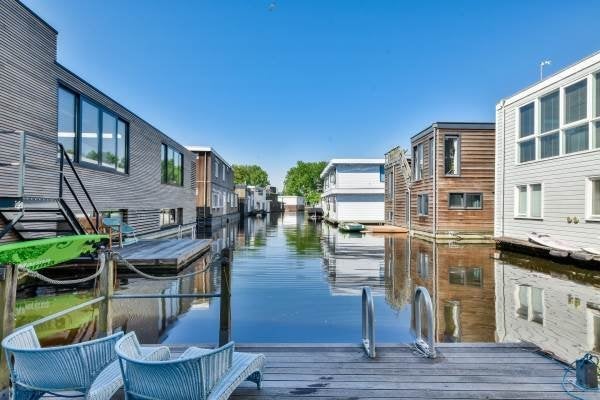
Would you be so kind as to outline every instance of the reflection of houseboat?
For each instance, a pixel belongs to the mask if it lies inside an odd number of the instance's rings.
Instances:
[[[496,294],[496,316],[498,341],[503,342],[514,342],[523,341],[530,342],[550,351],[563,360],[570,362],[588,352],[600,353],[600,292],[597,287],[570,279],[574,276],[562,277],[560,272],[550,273],[552,268],[543,268],[543,262],[538,259],[541,271],[532,270],[513,265],[509,261],[495,260],[495,272],[497,281]],[[560,267],[555,267],[554,271],[562,271]],[[552,263],[545,263],[551,267]]]

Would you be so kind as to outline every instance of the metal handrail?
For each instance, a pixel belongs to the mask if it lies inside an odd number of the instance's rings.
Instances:
[[[362,343],[367,355],[371,358],[375,358],[376,354],[374,331],[374,306],[373,299],[370,287],[363,287],[362,292]]]
[[[429,358],[436,358],[435,339],[435,324],[432,301],[429,292],[425,287],[420,286],[415,289],[415,293],[413,297],[411,317],[411,330],[415,336],[415,340],[414,344],[417,349]],[[423,339],[422,328],[421,301],[424,301],[428,326],[428,337]]]

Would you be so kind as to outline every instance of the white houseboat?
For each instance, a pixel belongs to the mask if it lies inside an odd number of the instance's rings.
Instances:
[[[384,159],[332,159],[325,168],[320,176],[323,181],[323,192],[321,199],[325,219],[331,223],[350,222],[356,222],[368,224],[382,224],[384,220],[384,192],[385,188],[384,181]]]
[[[496,119],[495,236],[506,242],[528,240],[532,233],[548,235],[548,239],[579,249],[584,248],[594,251],[600,251],[600,53],[597,53],[501,101],[496,107]]]

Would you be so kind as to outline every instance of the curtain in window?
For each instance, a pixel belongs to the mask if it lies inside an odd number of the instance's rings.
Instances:
[[[541,115],[541,131],[542,133],[551,131],[559,128],[559,94],[560,93],[556,92],[551,94],[540,99]]]
[[[559,133],[554,134],[550,134],[541,138],[541,158],[546,158],[560,155],[559,154],[560,149],[559,140]]]
[[[469,208],[478,209],[482,208],[482,194],[467,194],[466,197],[466,208]]]
[[[592,214],[596,216],[600,216],[600,179],[592,181]]]
[[[534,134],[534,102],[525,106],[521,107],[519,116],[520,122],[520,138],[524,137]]]
[[[540,183],[535,185],[531,185],[531,217],[540,218],[542,213],[542,189]]]
[[[588,128],[588,124],[574,128],[565,130],[565,152],[569,153],[586,150],[588,149],[588,141],[589,137],[588,133],[589,129]]]
[[[566,88],[565,91],[565,123],[568,123],[580,120],[586,118],[587,114],[587,79]]]
[[[450,193],[449,198],[449,207],[452,208],[463,208],[464,206],[464,194],[460,193]]]

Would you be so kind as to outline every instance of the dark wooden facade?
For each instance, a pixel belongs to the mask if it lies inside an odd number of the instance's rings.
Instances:
[[[399,161],[400,157],[394,155],[400,149],[393,149],[387,155],[389,160],[386,164],[386,222],[396,226],[409,227],[411,233],[426,237],[452,240],[456,239],[477,240],[491,239],[493,232],[494,204],[494,177],[495,131],[493,123],[435,123],[411,138],[410,183],[408,187],[403,181],[402,176],[397,170],[406,170]],[[452,175],[447,173],[446,156],[446,138],[454,138],[456,145],[451,151],[457,152]],[[450,205],[450,196],[454,199],[462,197],[463,206]],[[408,199],[410,214],[407,222],[403,214]],[[467,199],[478,199],[468,204]]]
[[[184,224],[194,224],[196,220],[196,167],[194,155],[168,136],[60,64],[56,60],[57,32],[20,2],[13,0],[0,0],[0,20],[2,24],[0,31],[0,130],[12,130],[33,132],[47,138],[49,142],[30,140],[27,148],[28,168],[25,183],[25,196],[32,196],[54,198],[58,195],[59,170],[56,159],[58,88],[63,87],[103,108],[128,124],[128,167],[125,173],[79,162],[75,166],[94,202],[101,211],[124,210],[127,222],[136,228],[138,234],[165,234],[177,227],[161,224],[161,210],[178,210],[181,216],[178,222]],[[163,144],[182,154],[183,177],[180,185],[162,184],[161,153]],[[14,134],[2,133],[1,162],[14,162],[18,156],[17,140]],[[17,174],[16,169],[4,165],[0,170],[0,180],[7,183],[0,191],[0,196],[10,196],[15,194]],[[18,239],[5,236],[7,240]],[[67,199],[72,205],[74,199]]]
[[[410,167],[410,159],[407,159],[403,149],[397,147],[386,153],[385,162],[385,194],[384,198],[385,216],[385,223],[390,225],[408,228],[410,219],[409,209],[407,208],[408,190],[410,186],[410,172],[405,172],[406,166]],[[403,157],[407,162],[403,162]]]

